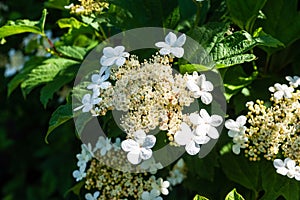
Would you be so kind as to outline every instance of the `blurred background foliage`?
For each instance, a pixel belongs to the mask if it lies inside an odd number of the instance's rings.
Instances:
[[[224,80],[228,104],[228,114],[232,117],[245,113],[245,105],[247,101],[259,99],[268,100],[269,96],[267,89],[276,82],[284,82],[285,75],[300,75],[300,21],[299,2],[295,0],[215,0],[205,1],[197,6],[192,0],[109,0],[110,7],[104,14],[91,18],[81,18],[71,14],[62,6],[70,4],[70,0],[51,0],[47,1],[37,0],[8,0],[0,2],[7,7],[0,9],[0,26],[4,25],[9,20],[24,19],[39,20],[44,7],[48,8],[45,30],[52,30],[53,36],[62,38],[56,45],[67,45],[76,47],[76,51],[83,52],[77,47],[84,47],[83,58],[91,48],[103,40],[102,30],[107,37],[128,29],[147,26],[164,27],[187,33],[219,58],[220,70]],[[0,163],[1,167],[0,174],[0,198],[5,200],[24,199],[76,199],[72,192],[66,193],[75,183],[71,175],[76,166],[76,160],[75,156],[80,150],[80,142],[76,137],[73,121],[69,120],[53,132],[48,138],[49,144],[44,141],[48,128],[48,123],[53,112],[63,103],[58,101],[59,97],[57,91],[53,91],[54,99],[40,102],[40,82],[31,92],[28,96],[24,97],[24,88],[18,88],[8,97],[8,90],[7,86],[12,78],[6,78],[0,75],[0,102],[1,106],[0,117]],[[299,184],[276,174],[270,162],[251,163],[242,156],[237,156],[230,153],[230,139],[224,131],[214,151],[203,159],[185,158],[189,168],[187,181],[182,186],[174,188],[167,199],[190,199],[197,194],[213,199],[224,199],[227,193],[234,188],[247,199],[300,199]],[[24,48],[22,42],[27,33],[6,37],[6,43],[0,47],[0,73],[4,74],[4,63],[8,58],[7,53],[11,48],[20,49]],[[216,47],[224,46],[230,49],[240,44],[244,46],[246,39],[254,43],[240,48],[238,53],[221,52]],[[96,26],[97,22],[102,26],[103,30]],[[61,52],[73,56],[61,48]],[[64,84],[72,86],[72,80]],[[239,61],[236,56],[243,56]],[[239,43],[229,43],[233,40]],[[213,43],[215,49],[210,48]],[[224,62],[228,58],[230,62]],[[67,19],[58,21],[63,18]]]

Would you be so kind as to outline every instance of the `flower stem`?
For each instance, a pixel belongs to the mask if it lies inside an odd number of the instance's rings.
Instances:
[[[195,0],[192,1],[196,4],[197,8],[196,17],[195,21],[194,28],[197,27],[198,23],[199,25],[200,17],[201,13],[202,3],[200,3]]]

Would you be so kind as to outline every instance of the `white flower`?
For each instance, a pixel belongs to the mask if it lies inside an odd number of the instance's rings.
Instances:
[[[73,171],[73,174],[72,174],[74,178],[75,178],[77,182],[81,180],[85,177],[86,177],[85,169],[82,167],[80,167],[79,170],[77,170]]]
[[[101,102],[102,99],[97,97],[96,95],[86,94],[85,94],[82,99],[82,104],[84,104],[74,109],[74,111],[80,110],[82,107],[82,112],[88,112],[93,109],[93,106]]]
[[[296,88],[300,85],[300,77],[299,76],[295,76],[291,77],[292,76],[286,76],[286,80],[290,82],[288,83],[292,86]]]
[[[205,104],[207,105],[211,103],[213,99],[213,98],[210,92],[214,89],[213,85],[210,81],[206,81],[206,78],[204,74],[201,74],[199,77],[197,72],[193,72],[193,75],[188,75],[187,87],[190,91],[194,92],[194,97],[197,98],[201,97],[201,101]]]
[[[100,136],[97,142],[95,147],[94,152],[98,150],[100,150],[101,157],[102,156],[104,156],[108,151],[112,149],[111,139],[108,139],[106,136],[106,138],[102,136]]]
[[[239,116],[236,120],[237,121],[231,120],[233,119],[226,120],[225,125],[226,128],[229,129],[228,135],[231,137],[233,137],[237,135],[237,134],[241,134],[245,132],[246,128],[247,129],[245,125],[247,120],[248,119],[244,116],[243,115]]]
[[[273,165],[276,169],[276,172],[284,176],[288,176],[290,178],[294,178],[299,181],[300,181],[300,167],[298,166],[296,166],[296,162],[293,160],[289,158],[285,158],[285,160],[283,161],[280,159],[276,159],[273,161]]]
[[[100,60],[101,65],[106,66],[110,66],[114,65],[114,64],[118,66],[118,67],[123,65],[124,64],[126,60],[125,58],[130,56],[128,52],[124,52],[125,48],[124,46],[118,46],[114,48],[110,47],[105,47],[103,50],[103,55]]]
[[[160,192],[164,195],[168,195],[169,193],[168,188],[170,185],[169,181],[163,181],[162,177],[161,179],[160,177],[158,180],[157,178],[157,182]]]
[[[82,170],[85,170],[86,164],[87,162],[91,160],[94,155],[92,152],[92,148],[90,142],[88,145],[84,144],[81,145],[81,154],[77,154],[76,156],[78,160],[77,165],[79,167],[84,169]]]
[[[185,148],[188,154],[193,155],[197,154],[200,150],[200,145],[198,144],[204,144],[208,142],[202,138],[204,137],[196,135],[194,131],[192,131],[190,127],[184,122],[182,122],[181,125],[181,130],[176,132],[174,136],[174,139],[176,143],[182,146],[185,146]]]
[[[75,6],[74,5],[73,3],[72,3],[69,5],[63,7],[66,9],[70,9]]]
[[[223,119],[221,116],[217,115],[215,115],[209,116],[208,112],[204,109],[201,109],[199,113],[199,114],[194,113],[190,114],[189,118],[191,122],[195,125],[196,125],[196,129],[195,132],[198,136],[202,137],[204,141],[207,140],[207,143],[211,138],[213,139],[217,139],[219,136],[218,130],[214,127],[216,127],[220,126],[223,121]],[[205,138],[207,138],[208,135],[210,138],[206,139]]]
[[[85,196],[85,199],[88,200],[97,200],[98,196],[99,198],[100,193],[101,192],[97,191],[92,195],[91,193],[87,193]]]
[[[159,191],[158,191],[154,189],[153,188],[150,192],[146,191],[143,192],[141,197],[142,199],[143,200],[163,200],[163,198],[158,195],[160,195]]]
[[[13,76],[13,75],[22,69],[23,69],[26,59],[21,51],[17,51],[14,49],[10,49],[8,53],[10,62],[5,65],[6,70],[5,68],[4,76],[7,77]]]
[[[127,159],[133,164],[139,164],[142,160],[146,160],[150,158],[152,156],[152,152],[151,148],[155,145],[156,140],[155,136],[151,135],[146,135],[146,134],[143,130],[139,130],[135,132],[134,133],[134,140],[132,139],[128,139],[122,142],[121,145],[122,149],[126,152],[130,152],[127,155]]]
[[[162,56],[163,55],[171,54],[178,58],[181,58],[184,54],[184,50],[182,47],[184,44],[186,40],[186,36],[187,35],[183,34],[177,39],[177,37],[174,33],[170,32],[169,32],[167,36],[165,38],[165,42],[158,42],[154,45],[156,46],[160,48],[161,48],[159,52]]]
[[[241,115],[235,120],[237,121],[231,120],[233,119],[226,120],[225,125],[226,128],[229,129],[228,136],[233,138],[233,141],[234,145],[232,146],[232,150],[235,154],[239,154],[241,148],[245,148],[246,147],[246,143],[248,140],[248,139],[245,134],[245,132],[247,128],[245,125],[247,121],[247,119],[245,116]]]
[[[240,149],[243,148],[247,147],[246,146],[246,141],[247,143],[248,139],[245,134],[238,134],[240,135],[236,135],[233,137],[233,141],[234,145],[232,147],[232,151],[236,154],[238,155],[240,153]]]
[[[89,89],[93,89],[94,93],[98,93],[96,92],[100,89],[106,89],[111,86],[111,83],[109,81],[105,81],[109,78],[110,74],[109,73],[105,73],[107,68],[108,67],[102,67],[100,70],[99,74],[93,74],[91,78],[92,82],[91,84],[86,87]]]
[[[294,90],[294,88],[292,87],[287,86],[286,84],[281,84],[277,83],[273,86],[275,87],[271,87],[270,86],[269,91],[274,93],[274,97],[277,99],[282,99],[283,97],[287,98],[291,98],[292,96],[292,94],[291,94]]]
[[[161,163],[159,162],[160,163],[156,163],[154,158],[152,156],[150,159],[146,160],[141,163],[140,167],[145,170],[149,170],[151,174],[156,174],[158,169],[162,169],[163,167]]]

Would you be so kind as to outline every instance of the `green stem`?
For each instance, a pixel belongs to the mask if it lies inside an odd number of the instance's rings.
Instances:
[[[271,56],[268,52],[266,59],[266,62],[264,68],[264,74],[266,74],[268,72],[269,68],[270,60]]]
[[[99,22],[99,28],[102,35],[105,41],[107,38],[107,37],[104,30]]]

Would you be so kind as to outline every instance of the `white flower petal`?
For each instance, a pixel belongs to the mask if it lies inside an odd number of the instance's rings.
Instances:
[[[111,47],[106,47],[103,49],[103,53],[105,57],[114,57],[115,56],[114,51],[115,50]]]
[[[126,59],[124,57],[121,57],[117,58],[117,59],[115,63],[118,67],[123,65],[125,63]]]
[[[164,195],[168,195],[169,193],[168,189],[164,188],[161,188],[161,193]]]
[[[121,146],[122,149],[127,152],[130,151],[137,151],[135,150],[139,149],[139,145],[136,141],[131,139],[126,139],[128,140],[122,141]]]
[[[205,144],[209,142],[210,140],[211,139],[207,136],[205,135],[203,136],[194,136],[193,140],[198,144]]]
[[[211,103],[213,99],[212,95],[211,94],[207,92],[203,92],[201,96],[201,99],[202,103],[206,104],[207,105]]]
[[[283,176],[287,175],[288,171],[288,169],[284,167],[279,167],[281,168],[277,168],[276,172],[279,174],[283,175]]]
[[[229,130],[228,133],[229,138],[230,137],[234,137],[238,134],[240,133],[232,130]]]
[[[177,39],[177,37],[174,33],[170,32],[169,32],[167,36],[165,38],[165,42],[171,46],[173,46]]]
[[[135,165],[140,163],[142,159],[141,160],[140,153],[139,151],[131,151],[127,154],[127,158],[129,162]]]
[[[184,122],[181,125],[181,131],[177,131],[174,136],[174,139],[177,144],[181,145],[185,145],[189,143],[192,139],[193,135],[189,126]]]
[[[200,118],[199,114],[193,113],[192,112],[189,116],[190,121],[195,125],[199,125],[199,124],[203,123],[203,121],[201,117]]]
[[[186,150],[189,155],[197,155],[195,154],[199,153],[200,149],[200,146],[193,141],[190,141],[185,147]]]
[[[152,154],[152,150],[151,149],[141,148],[140,151],[140,158],[144,160],[147,160],[151,158]]]
[[[238,133],[239,128],[238,124],[233,120],[231,119],[229,119],[225,121],[225,127],[230,130],[237,131]]]
[[[174,46],[180,47],[183,46],[186,40],[186,36],[187,35],[183,34],[182,35],[178,37],[177,41],[175,42]]]
[[[238,117],[237,116],[236,122],[241,126],[245,125],[247,120],[248,119],[244,116],[242,115]]]
[[[156,137],[152,135],[148,135],[145,139],[143,145],[142,146],[146,148],[150,148],[154,147],[154,146],[156,142]]]
[[[124,53],[125,47],[123,46],[116,46],[114,49],[114,54],[115,56],[119,56],[122,55],[123,51]]]
[[[218,130],[214,127],[211,126],[209,129],[208,133],[207,133],[209,137],[213,139],[217,139],[219,136]]]
[[[286,167],[289,169],[294,169],[296,165],[296,162],[293,160],[289,160],[288,162],[287,160]]]
[[[164,42],[159,42],[155,43],[156,48],[157,47],[164,48],[169,48],[170,46]]]
[[[217,115],[212,115],[211,117],[211,121],[210,125],[216,127],[220,126],[222,124],[223,120],[223,118],[221,116]]]
[[[172,53],[175,57],[179,58],[183,57],[184,53],[184,49],[181,47],[172,47],[170,53]]]
[[[170,54],[170,50],[166,48],[161,48],[163,49],[160,49],[159,53],[162,55],[166,55]]]
[[[89,112],[91,109],[92,111],[93,105],[89,104],[90,105],[85,105],[82,110],[82,112]]]
[[[275,159],[273,162],[273,166],[277,169],[283,167],[284,167],[285,164],[284,163],[281,159]]]
[[[105,66],[109,66],[113,65],[116,59],[116,57],[105,57],[103,56],[100,61],[101,63],[101,65]]]
[[[238,144],[234,144],[232,147],[233,154],[234,153],[238,155],[240,152],[240,145]]]
[[[201,109],[199,113],[203,120],[206,122],[210,121],[210,117],[211,118],[208,113],[205,109]]]

